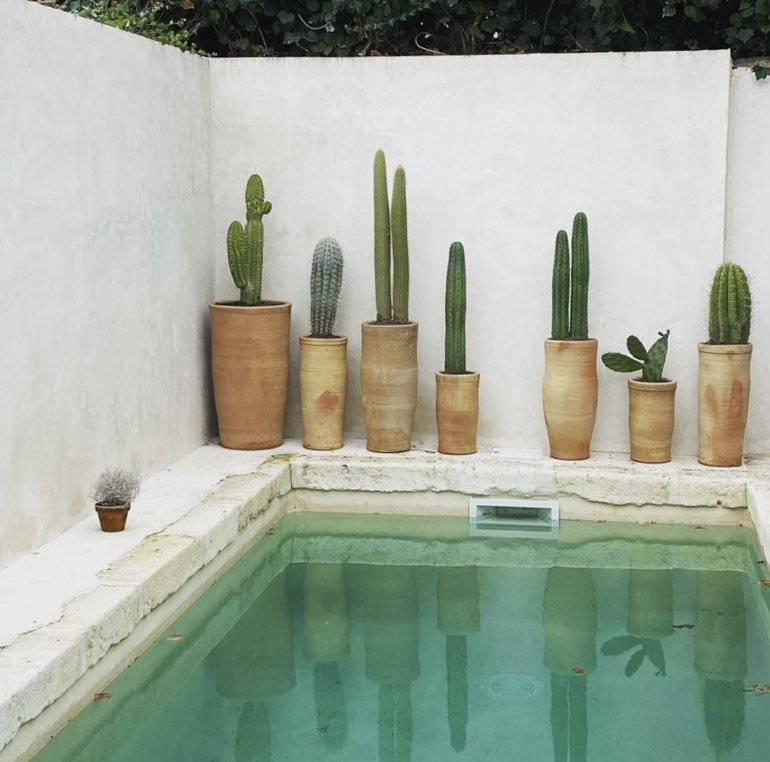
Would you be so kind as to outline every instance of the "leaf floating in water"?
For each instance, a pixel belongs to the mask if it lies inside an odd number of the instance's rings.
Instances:
[[[585,668],[578,666],[572,668],[572,671],[577,674],[584,674],[585,672]]]
[[[760,579],[759,581],[758,579],[758,584],[770,587],[770,579]]]
[[[100,692],[95,694],[94,695],[94,700],[108,699],[112,697],[112,693],[106,692]]]
[[[173,642],[182,640],[184,637],[184,635],[180,633],[173,633],[166,639],[169,641]]]
[[[753,692],[755,696],[770,695],[770,684],[761,684],[757,683],[744,690],[743,692]]]
[[[694,629],[696,625],[694,624],[676,624],[672,626],[675,629]]]

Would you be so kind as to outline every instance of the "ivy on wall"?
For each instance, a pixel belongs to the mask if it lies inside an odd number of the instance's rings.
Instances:
[[[110,8],[119,7],[121,18],[130,17],[123,27],[177,46],[223,56],[310,56],[421,55],[549,52],[731,49],[735,58],[770,56],[770,0],[222,0],[53,0],[58,8],[103,18]],[[131,17],[138,18],[132,28]]]

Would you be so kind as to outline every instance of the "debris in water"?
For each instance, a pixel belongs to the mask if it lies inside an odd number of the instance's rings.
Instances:
[[[94,700],[108,699],[112,697],[112,693],[106,692],[100,692],[95,694],[94,695]]]

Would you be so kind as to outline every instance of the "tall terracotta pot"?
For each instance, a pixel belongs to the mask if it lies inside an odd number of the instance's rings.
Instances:
[[[638,379],[628,379],[629,397],[629,416],[630,456],[631,460],[644,463],[664,463],[671,461],[671,445],[674,426],[676,381],[663,380],[659,382],[644,382]]]
[[[289,338],[291,307],[290,302],[265,302],[258,306],[243,306],[236,304],[210,304],[213,386],[221,445],[227,448],[248,450],[265,449],[278,446],[283,442],[289,368]]]
[[[545,369],[543,385],[543,405],[550,446],[550,457],[565,460],[581,460],[590,457],[590,444],[595,423],[598,394],[596,363],[598,344],[597,339],[575,340],[549,340],[545,340]]]
[[[418,325],[415,321],[407,324],[380,324],[368,322],[362,324],[362,349],[360,370],[362,399],[367,435],[367,449],[376,452],[402,452],[410,449],[417,395],[418,370],[417,365],[417,343]]]
[[[470,454],[476,452],[477,433],[479,416],[479,373],[451,374],[440,372],[436,374],[436,410],[438,433],[438,451],[445,454]]]
[[[347,337],[317,338],[300,336],[300,379],[301,405],[304,435],[303,443],[306,448],[320,450],[339,449],[343,444],[343,436],[347,381]]]
[[[742,463],[744,435],[747,418],[750,388],[750,368],[752,344],[722,345],[699,343],[698,410],[699,438],[698,459],[701,464],[713,466],[738,466]]]

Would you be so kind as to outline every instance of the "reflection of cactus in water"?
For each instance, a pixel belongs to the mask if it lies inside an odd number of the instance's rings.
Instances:
[[[552,672],[551,719],[555,762],[584,762],[587,758],[588,735],[587,726],[587,674],[596,668],[597,607],[593,579],[590,569],[552,567],[548,570],[543,607],[543,619],[545,639],[545,665]]]
[[[477,567],[441,567],[438,572],[437,596],[438,600],[438,628],[446,637],[447,699],[447,708],[451,745],[456,752],[465,750],[468,716],[467,636],[480,631],[479,587]]]
[[[379,711],[378,734],[379,757],[382,762],[408,762],[411,758],[411,752],[413,729],[413,715],[411,689],[411,683],[400,683],[396,684],[381,684],[379,691]]]
[[[246,702],[242,709],[238,724],[236,739],[236,762],[268,762],[271,758],[271,745],[269,707],[267,703],[257,702]]]
[[[337,662],[316,664],[314,674],[314,687],[317,723],[317,727],[322,743],[329,749],[338,750],[343,748],[347,739],[348,719],[344,695]]]

